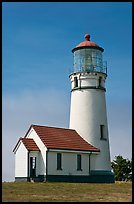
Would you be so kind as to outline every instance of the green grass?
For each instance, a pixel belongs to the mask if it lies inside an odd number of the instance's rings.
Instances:
[[[130,182],[117,182],[114,184],[105,184],[83,183],[75,183],[53,182],[44,182],[40,183],[36,182],[35,183],[25,182],[6,182],[2,183],[2,201],[5,202],[17,202],[15,201],[22,202],[67,202],[65,201],[72,202],[132,202],[132,183]]]

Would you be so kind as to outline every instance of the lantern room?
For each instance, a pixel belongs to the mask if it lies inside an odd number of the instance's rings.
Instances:
[[[103,61],[103,57],[102,53],[104,50],[103,48],[99,46],[95,43],[91,41],[90,40],[90,36],[91,35],[87,34],[84,36],[86,41],[82,42],[72,50],[74,58],[74,60],[73,73],[82,72],[100,72],[106,74],[107,74],[107,65],[106,61]]]

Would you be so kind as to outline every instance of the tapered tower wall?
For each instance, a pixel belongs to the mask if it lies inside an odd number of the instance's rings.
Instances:
[[[72,72],[69,77],[71,82],[71,93],[70,116],[70,128],[76,130],[87,142],[100,149],[100,153],[96,155],[91,155],[91,170],[104,182],[108,179],[108,182],[114,182],[114,175],[111,170],[110,151],[108,128],[107,114],[106,105],[106,96],[105,98],[106,89],[105,85],[107,74],[107,64],[103,62],[103,57],[102,52],[105,50],[99,46],[95,43],[90,41],[90,35],[86,33],[85,37],[85,41],[81,43],[72,50],[74,58],[74,63]]]
[[[108,130],[107,115],[106,110],[105,87],[105,81],[106,75],[101,73],[78,73],[76,74],[72,74],[70,77],[72,90],[71,91],[71,95],[70,118],[70,127],[71,129],[75,129],[86,141],[100,149],[100,153],[96,158],[95,165],[95,169],[98,170],[111,170],[110,157],[109,143]],[[78,85],[79,86],[75,87],[75,77],[77,77],[78,81]],[[101,84],[98,83],[100,83],[99,79],[100,79],[101,76]]]

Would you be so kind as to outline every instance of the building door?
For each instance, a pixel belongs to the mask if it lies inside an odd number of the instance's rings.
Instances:
[[[36,157],[30,157],[30,178],[32,178],[36,177]]]

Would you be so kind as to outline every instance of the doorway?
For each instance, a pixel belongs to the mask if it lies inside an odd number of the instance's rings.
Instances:
[[[36,176],[36,157],[30,157],[30,178],[35,178]]]

